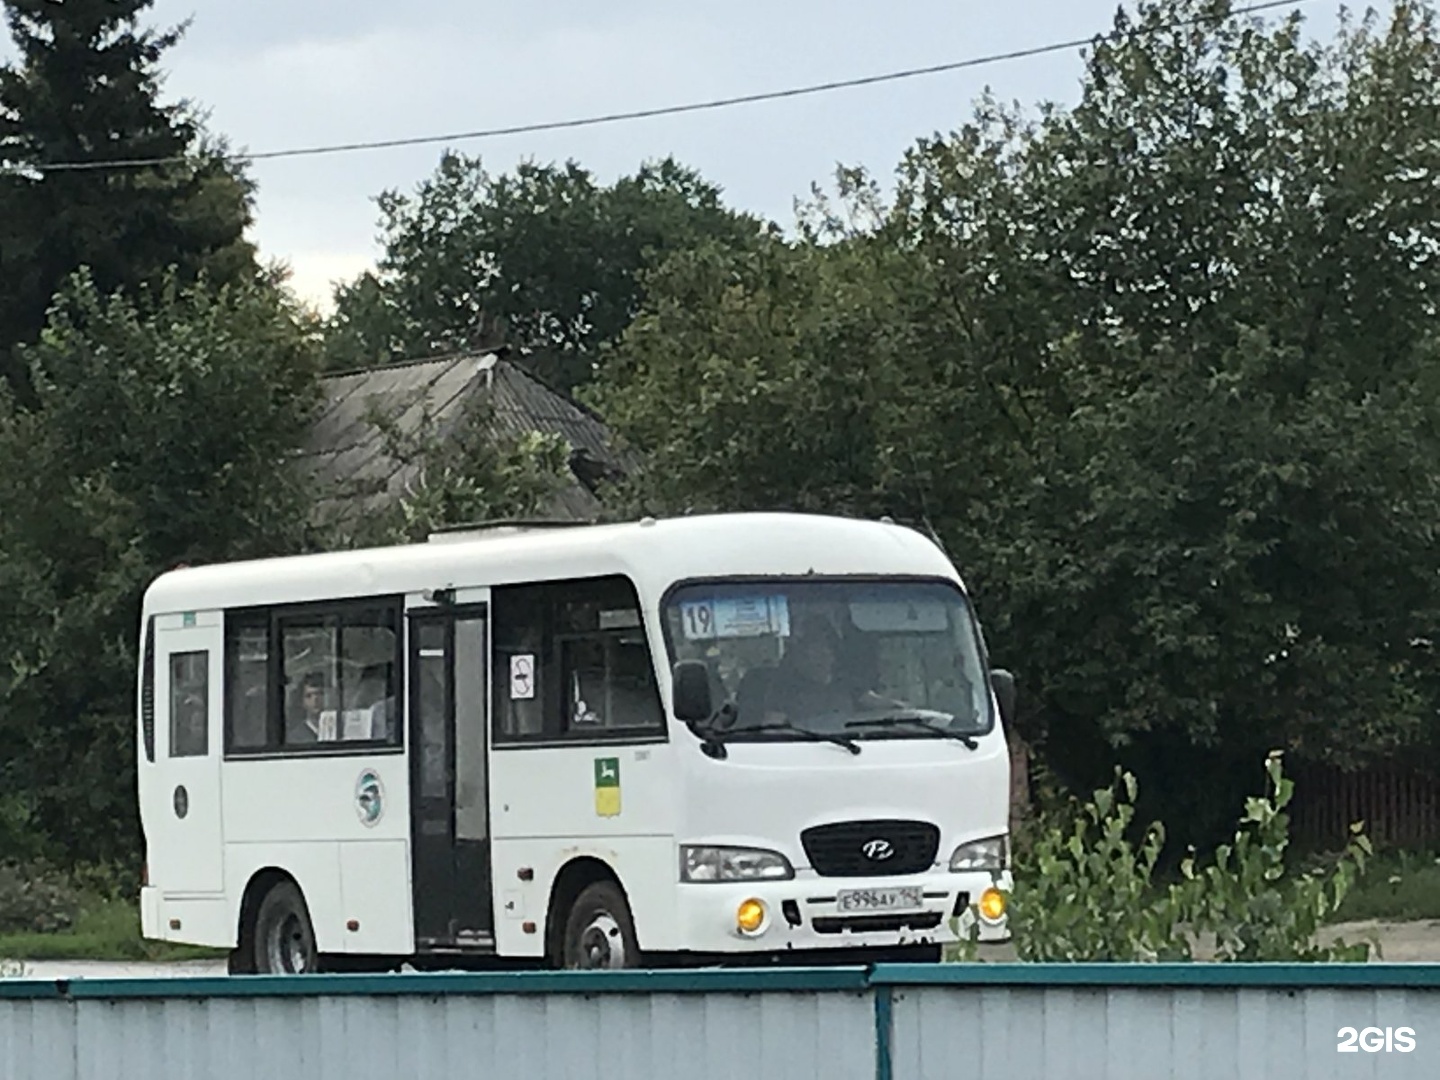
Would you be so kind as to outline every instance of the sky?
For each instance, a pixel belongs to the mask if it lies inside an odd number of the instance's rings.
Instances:
[[[190,19],[189,30],[164,61],[166,99],[186,98],[208,111],[210,129],[247,152],[470,131],[727,97],[956,61],[1105,33],[1112,26],[1116,0],[888,0],[735,0],[723,5],[644,0],[495,2],[448,0],[156,0],[147,21],[164,26]],[[861,165],[887,179],[915,140],[957,128],[986,88],[1005,101],[1074,103],[1083,63],[1079,49],[1069,51],[827,94],[591,128],[454,143],[497,173],[527,158],[543,162],[575,160],[607,183],[648,161],[671,154],[723,189],[727,203],[791,226],[795,199],[828,182],[838,165]],[[298,295],[325,310],[336,282],[359,275],[378,256],[376,195],[387,190],[409,191],[435,170],[443,144],[256,162],[250,169],[259,186],[253,235],[264,257],[286,262]],[[1340,0],[1298,0],[1314,34],[1332,33]],[[0,44],[0,62],[15,56],[8,39]]]

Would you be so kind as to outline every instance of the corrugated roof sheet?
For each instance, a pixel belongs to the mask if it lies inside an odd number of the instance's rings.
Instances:
[[[557,436],[611,473],[627,473],[633,462],[611,445],[611,434],[599,417],[566,396],[547,387],[513,363],[490,354],[467,354],[328,376],[323,381],[323,402],[299,464],[320,493],[311,519],[318,528],[346,531],[378,510],[399,500],[416,480],[418,469],[389,455],[383,430],[372,421],[377,414],[406,438],[429,434],[442,439],[482,401],[488,406],[487,424],[496,437],[514,438],[537,432]],[[596,516],[600,508],[594,493],[575,475],[542,512],[546,516],[583,520]]]

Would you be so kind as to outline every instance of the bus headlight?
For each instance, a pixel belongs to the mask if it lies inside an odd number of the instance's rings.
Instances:
[[[951,872],[988,871],[999,871],[1005,869],[1008,861],[1008,836],[1003,835],[960,844],[950,857],[949,868]]]
[[[683,882],[723,882],[765,880],[786,880],[794,877],[794,869],[781,853],[760,849],[708,846],[682,846],[680,850],[680,877]]]

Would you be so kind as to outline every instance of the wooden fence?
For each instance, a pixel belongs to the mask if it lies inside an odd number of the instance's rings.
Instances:
[[[1332,767],[1287,762],[1287,771],[1295,781],[1295,794],[1291,809],[1292,835],[1299,842],[1333,848],[1345,844],[1352,822],[1363,821],[1366,835],[1377,845],[1429,851],[1440,849],[1440,777],[1396,763],[1348,773]]]
[[[1367,836],[1378,846],[1440,853],[1440,774],[1395,763],[1349,772],[1334,767],[1286,760],[1286,775],[1295,782],[1294,798],[1289,808],[1292,840],[1303,846],[1337,850],[1347,842],[1352,822],[1362,822]],[[1031,806],[1029,748],[1011,732],[1011,828],[1014,833]]]

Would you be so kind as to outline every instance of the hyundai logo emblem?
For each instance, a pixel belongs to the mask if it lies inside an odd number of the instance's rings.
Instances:
[[[872,861],[883,861],[892,857],[895,853],[892,845],[889,841],[877,838],[867,841],[862,847],[863,854]]]

